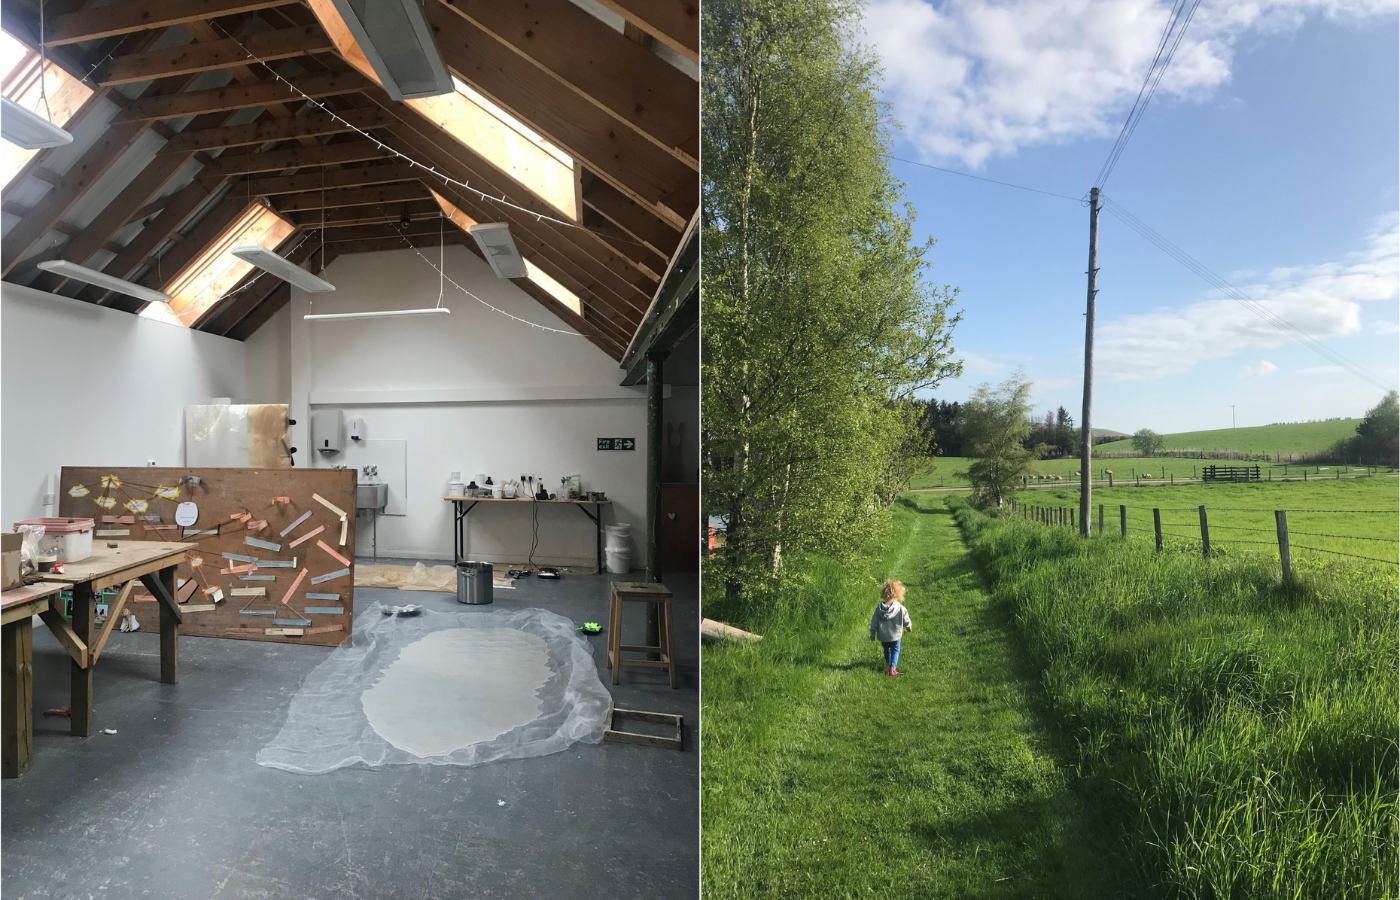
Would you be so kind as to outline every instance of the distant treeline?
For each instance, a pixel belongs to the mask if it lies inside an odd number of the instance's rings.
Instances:
[[[950,456],[968,456],[964,431],[966,424],[963,406],[959,401],[927,400],[920,401],[919,422],[927,455]],[[1080,429],[1075,427],[1074,419],[1062,405],[1055,410],[1045,412],[1042,417],[1028,419],[1029,431],[1023,442],[1024,448],[1042,459],[1062,458],[1077,455],[1080,449]],[[1121,440],[1124,435],[1096,434],[1094,445]]]

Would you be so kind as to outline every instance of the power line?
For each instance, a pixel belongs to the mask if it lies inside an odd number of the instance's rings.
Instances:
[[[1079,203],[1083,202],[1081,198],[1028,186],[990,178],[914,160],[899,157],[891,155],[890,160],[900,162],[949,174],[1020,190],[1044,195]]]
[[[1388,390],[1392,387],[1378,376],[1323,343],[1314,336],[1271,310],[1266,306],[1250,297],[1177,245],[1153,229],[1111,198],[1106,198],[1108,211],[1142,237],[1207,283],[1218,289],[1248,310],[1296,339],[1330,362],[1382,390]]]
[[[1191,20],[1201,0],[1193,0],[1188,8],[1185,0],[1177,0],[1168,19],[1153,59],[1146,74],[1138,95],[1107,157],[1094,181],[1095,185],[1101,187],[1105,184],[1133,135],[1183,39]]]

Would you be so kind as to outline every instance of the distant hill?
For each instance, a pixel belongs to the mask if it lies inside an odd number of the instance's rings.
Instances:
[[[1096,438],[1116,437],[1117,438],[1128,438],[1132,435],[1128,433],[1110,429],[1098,428],[1092,428],[1093,433]]]
[[[1164,435],[1164,449],[1176,450],[1226,451],[1253,454],[1309,454],[1327,449],[1339,440],[1354,435],[1359,419],[1339,419],[1327,421],[1277,424],[1262,426],[1188,432]],[[1129,439],[1097,445],[1098,452],[1130,452],[1134,449]]]

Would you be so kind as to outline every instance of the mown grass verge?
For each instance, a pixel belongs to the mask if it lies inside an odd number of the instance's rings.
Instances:
[[[988,517],[955,498],[948,501],[996,598],[1009,604],[1028,654],[1040,670],[1051,713],[1074,746],[1073,763],[1088,785],[1112,793],[1134,864],[1153,896],[1202,898],[1396,898],[1397,894],[1397,670],[1395,574],[1364,567],[1305,572],[1292,589],[1281,586],[1275,565],[1261,558],[1201,559],[1110,539],[1081,540],[1067,531]]]
[[[1118,856],[1118,836],[1103,830],[1104,812],[1072,790],[1070,773],[1035,701],[1036,678],[1017,648],[1005,606],[989,601],[949,510],[935,497],[902,500],[888,513],[889,529],[851,565],[809,559],[790,587],[729,610],[711,598],[705,613],[764,634],[757,645],[707,645],[703,657],[703,864],[705,897],[901,897],[1072,900],[1139,896]],[[903,579],[915,628],[906,638],[898,678],[888,678],[866,629],[881,578]]]

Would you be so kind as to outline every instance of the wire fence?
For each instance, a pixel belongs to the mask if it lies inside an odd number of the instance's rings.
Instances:
[[[1285,581],[1292,578],[1292,555],[1297,551],[1329,557],[1338,557],[1400,570],[1400,537],[1395,524],[1397,509],[1307,509],[1281,510],[1256,507],[1146,507],[1123,504],[1099,504],[1091,512],[1090,533],[1116,536],[1124,540],[1152,540],[1158,552],[1168,549],[1195,552],[1207,557],[1228,555],[1234,547],[1248,553],[1268,552],[1279,560]],[[1078,507],[1012,500],[1009,508],[1013,517],[1048,527],[1081,529]],[[1332,530],[1314,518],[1326,516],[1356,517],[1388,516],[1392,521],[1361,518],[1354,533],[1343,528]],[[1289,527],[1289,515],[1309,520],[1303,529],[1294,530]],[[1302,537],[1306,543],[1293,540]]]

